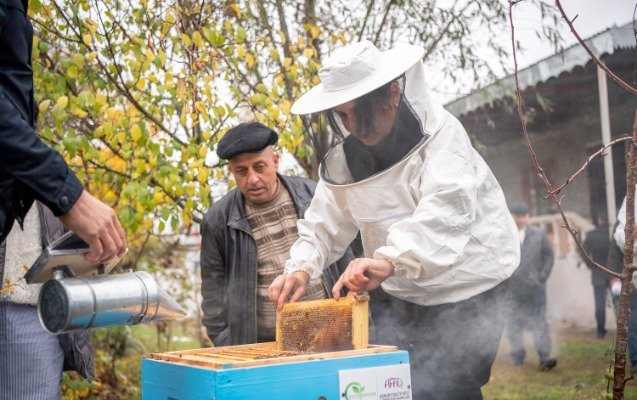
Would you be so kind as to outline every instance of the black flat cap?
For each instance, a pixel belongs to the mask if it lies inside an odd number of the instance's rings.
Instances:
[[[525,203],[516,203],[510,207],[510,210],[511,214],[516,215],[522,215],[529,214],[530,210],[529,206]]]
[[[217,155],[222,159],[230,159],[238,154],[252,152],[258,152],[270,145],[277,143],[278,139],[278,134],[273,130],[258,122],[249,122],[240,124],[228,130],[219,142],[217,148]]]

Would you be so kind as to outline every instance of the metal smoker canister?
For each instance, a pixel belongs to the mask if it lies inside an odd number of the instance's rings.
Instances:
[[[165,319],[181,319],[187,315],[176,301],[160,288],[150,274],[141,272],[113,275],[102,275],[88,278],[80,277],[47,280],[41,290],[38,302],[38,310],[40,321],[48,331],[55,334],[73,330],[122,325],[131,325]]]

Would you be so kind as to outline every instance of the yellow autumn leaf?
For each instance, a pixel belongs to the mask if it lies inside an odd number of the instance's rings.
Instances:
[[[246,54],[246,50],[245,46],[241,44],[241,45],[236,46],[236,48],[237,54],[239,58],[244,58]]]
[[[303,55],[308,59],[312,58],[314,55],[314,49],[310,48],[306,48],[303,52]]]
[[[131,136],[134,142],[136,142],[141,138],[142,134],[142,132],[139,126],[140,125],[133,125],[131,129]]]
[[[190,213],[184,212],[182,214],[182,221],[185,226],[190,225],[192,221]]]
[[[82,34],[82,42],[87,46],[89,46],[91,44],[92,40],[92,35],[88,34],[84,34],[83,36]]]
[[[60,96],[56,102],[56,105],[62,109],[64,109],[67,107],[68,103],[68,97],[66,96]]]
[[[142,77],[140,77],[136,85],[137,89],[142,90],[145,88],[146,84],[146,80]]]
[[[108,204],[110,204],[114,203],[117,198],[118,197],[116,193],[110,190],[108,190],[100,196],[102,200]]]
[[[199,31],[195,31],[192,36],[192,41],[194,42],[197,47],[202,48],[206,45],[205,44],[202,36]]]
[[[313,24],[308,24],[308,26],[307,28],[310,35],[311,39],[315,39],[319,36],[320,32],[320,28],[317,26]]]
[[[71,114],[79,118],[87,118],[85,117],[89,114],[87,112],[78,107],[74,107],[70,110],[71,112]]]
[[[282,100],[280,104],[280,106],[283,111],[286,115],[289,115],[290,113],[291,103],[287,100]]]
[[[187,34],[183,33],[181,35],[182,40],[186,47],[190,46],[191,42],[191,40],[189,36]]]
[[[278,49],[272,48],[269,50],[270,58],[275,61],[279,59],[279,54],[277,50]]]
[[[40,114],[44,114],[48,109],[51,103],[51,100],[48,99],[41,102],[40,103],[38,108]]]
[[[166,63],[167,59],[166,53],[162,50],[160,49],[158,53],[161,63],[161,64],[163,67]]]
[[[99,107],[97,108],[101,108],[107,105],[107,98],[104,94],[100,93],[97,93],[95,96],[95,104]]]
[[[248,68],[252,68],[253,67],[255,63],[255,59],[252,53],[247,53],[245,58]]]

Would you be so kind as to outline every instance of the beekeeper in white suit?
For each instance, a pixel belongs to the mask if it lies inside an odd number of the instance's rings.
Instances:
[[[625,248],[626,205],[626,199],[625,197],[617,216],[617,225],[614,232],[613,237],[617,246],[621,252],[621,255],[611,250],[609,257],[609,268],[621,271],[623,268],[623,255]],[[627,344],[629,356],[631,363],[630,370],[632,374],[637,374],[637,312],[631,312],[629,317],[628,326],[628,337]],[[630,310],[637,310],[637,273],[633,273],[632,281],[633,283],[633,290],[630,297]],[[618,279],[612,278],[611,293],[618,298],[621,287],[621,283]],[[633,249],[633,260],[637,255],[637,241],[635,241]],[[634,204],[637,204],[637,196]],[[637,234],[637,229],[633,231]]]
[[[337,298],[343,286],[357,293],[383,287],[371,293],[372,300],[373,338],[377,343],[394,344],[410,352],[413,399],[482,399],[481,388],[489,379],[491,367],[499,345],[506,310],[507,280],[518,266],[520,246],[516,227],[507,208],[502,190],[489,168],[475,150],[459,121],[433,101],[427,88],[422,58],[425,51],[419,46],[403,45],[381,53],[371,42],[364,41],[336,50],[319,72],[321,83],[303,95],[291,108],[296,115],[324,112],[332,131],[343,139],[328,152],[320,166],[320,180],[312,204],[298,224],[299,238],[292,248],[283,274],[270,285],[270,297],[280,308],[286,300],[295,301],[302,296],[309,282],[317,282],[324,266],[339,259],[360,230],[365,257],[352,261],[335,286],[332,294]]]

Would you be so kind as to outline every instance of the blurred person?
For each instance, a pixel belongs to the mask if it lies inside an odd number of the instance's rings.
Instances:
[[[591,270],[591,282],[593,286],[593,290],[595,305],[595,315],[597,327],[597,337],[602,340],[606,334],[605,322],[606,320],[606,304],[608,296],[608,291],[610,287],[610,276],[606,273],[595,268],[588,259],[584,259],[585,263]],[[597,216],[594,221],[596,226],[592,231],[588,232],[582,244],[584,249],[590,256],[593,261],[604,266],[607,261],[610,247],[609,228],[602,217]]]
[[[33,30],[27,14],[28,0],[0,0],[0,242],[7,251],[24,254],[29,261],[39,250],[38,229],[30,227],[24,232],[27,214],[37,199],[60,218],[61,222],[90,245],[86,258],[91,261],[105,261],[126,252],[126,242],[124,232],[113,210],[86,191],[61,156],[43,143],[35,132],[36,111],[31,58]],[[59,352],[55,350],[57,341],[65,338],[46,337],[37,325],[37,308],[2,300],[0,306],[0,398],[29,400],[59,398]],[[54,357],[56,366],[41,377],[52,377],[51,385],[40,385],[37,371],[47,369],[48,365],[40,365],[37,357],[40,352],[42,357]],[[4,241],[12,230],[23,238],[10,245]],[[27,363],[30,368],[23,372],[16,369]],[[5,260],[10,264],[16,261]],[[20,224],[14,226],[16,219]]]
[[[371,290],[372,340],[410,351],[413,399],[482,399],[481,387],[488,382],[492,365],[499,346],[508,302],[508,280],[520,261],[514,222],[508,211],[502,190],[489,168],[471,145],[469,138],[460,122],[433,100],[427,88],[423,61],[424,49],[418,46],[404,45],[381,52],[368,40],[337,49],[318,72],[321,82],[295,102],[291,112],[298,114],[323,113],[334,133],[342,139],[326,154],[319,168],[320,179],[314,199],[304,218],[298,221],[299,239],[291,248],[285,271],[270,287],[270,299],[281,308],[286,300],[297,302],[322,275],[321,267],[340,257],[348,244],[360,230],[365,256],[351,262],[333,289],[334,297],[344,287],[355,293]]]
[[[539,367],[540,371],[547,371],[557,366],[557,360],[551,356],[551,341],[550,332],[546,316],[546,282],[552,270],[554,259],[550,241],[544,232],[538,227],[529,224],[530,210],[527,204],[521,203],[512,206],[510,210],[518,230],[519,245],[521,246],[520,264],[510,279],[510,288],[512,299],[512,306],[506,327],[508,339],[510,343],[510,357],[513,365],[522,365],[526,355],[523,342],[523,334],[525,329],[529,329],[532,333],[536,349],[540,360]]]
[[[288,256],[290,247],[298,237],[296,221],[303,216],[311,201],[316,185],[314,181],[305,178],[284,176],[277,173],[280,155],[272,148],[278,142],[278,133],[260,123],[252,122],[238,125],[229,130],[218,143],[217,156],[228,161],[228,166],[238,186],[213,204],[206,214],[201,226],[202,241],[201,250],[202,308],[204,315],[202,321],[212,342],[218,346],[274,341],[276,308],[268,299],[268,287],[275,277],[282,273],[284,263]],[[318,281],[308,289],[304,300],[316,300],[328,297],[340,273],[337,266],[333,265],[329,268],[322,281]],[[348,251],[341,262],[344,268],[354,255]]]
[[[614,231],[611,247],[608,258],[608,265],[609,269],[621,273],[624,267],[623,256],[625,248],[626,206],[626,198],[624,198],[617,216],[617,224]],[[637,309],[637,274],[633,272],[633,288],[630,298],[630,313],[628,323],[628,338],[627,342],[628,352],[628,356],[631,364],[630,370],[633,375],[637,374],[637,312],[633,312]],[[633,252],[633,263],[637,253],[637,241],[635,241]],[[614,278],[610,280],[616,284],[621,285],[620,281]],[[635,237],[637,238],[637,222],[634,228]],[[635,202],[637,206],[637,198]]]

